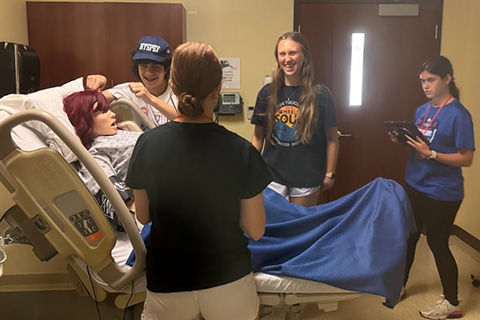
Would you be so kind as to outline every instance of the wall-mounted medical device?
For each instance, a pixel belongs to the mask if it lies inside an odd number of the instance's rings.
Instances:
[[[241,114],[243,109],[243,99],[239,93],[221,93],[219,101],[214,111],[216,113],[219,115],[228,115]]]

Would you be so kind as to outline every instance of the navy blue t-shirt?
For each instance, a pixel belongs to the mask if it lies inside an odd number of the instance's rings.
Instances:
[[[273,174],[275,182],[291,187],[315,187],[321,185],[324,179],[326,166],[327,131],[336,126],[334,102],[328,88],[324,86],[316,86],[316,92],[315,111],[318,116],[317,126],[311,141],[304,145],[296,135],[296,122],[299,109],[299,102],[302,92],[301,86],[283,86],[280,91],[275,112],[275,126],[272,134],[273,144],[266,139],[263,155]],[[252,124],[266,127],[267,122],[268,100],[272,90],[271,85],[267,84],[259,92],[251,122]]]

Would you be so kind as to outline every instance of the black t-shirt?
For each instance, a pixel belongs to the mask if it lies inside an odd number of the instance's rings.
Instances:
[[[149,200],[150,217],[152,222],[151,241],[147,248],[147,287],[152,292],[173,292],[205,289],[235,281],[251,272],[250,252],[247,247],[248,241],[239,225],[240,213],[240,199],[248,199],[260,193],[272,180],[270,171],[258,151],[246,140],[222,127],[213,123],[201,124],[171,122],[144,133],[139,139],[134,149],[126,182],[132,189],[146,189]]]
[[[334,102],[328,88],[324,86],[315,86],[315,92],[316,96],[315,107],[318,117],[316,129],[311,141],[307,144],[303,144],[296,136],[296,119],[299,109],[299,101],[303,90],[298,86],[282,86],[278,96],[278,102],[275,112],[275,126],[272,134],[273,144],[266,139],[263,156],[272,171],[275,182],[291,187],[315,187],[320,185],[324,179],[326,163],[326,148],[327,144],[326,131],[336,126]],[[268,100],[272,90],[271,85],[267,84],[260,91],[257,97],[254,114],[251,121],[252,124],[266,127],[267,122]]]

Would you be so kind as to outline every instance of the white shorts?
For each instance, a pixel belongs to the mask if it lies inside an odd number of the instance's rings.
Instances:
[[[271,189],[285,197],[289,196],[292,197],[305,197],[310,195],[316,192],[320,187],[321,186],[313,187],[302,188],[292,187],[288,187],[273,181],[267,186]]]
[[[236,281],[223,285],[207,289],[194,291],[167,293],[160,293],[152,292],[147,290],[147,294],[141,319],[144,320],[197,320],[201,314],[207,320],[253,320],[257,317],[259,308],[259,301],[252,272]]]

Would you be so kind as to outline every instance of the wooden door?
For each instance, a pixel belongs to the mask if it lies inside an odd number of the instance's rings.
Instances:
[[[345,136],[340,137],[340,151],[337,165],[335,186],[322,198],[330,201],[349,193],[378,177],[391,178],[403,184],[408,151],[408,147],[401,147],[391,142],[387,134],[384,122],[390,120],[409,120],[413,119],[415,109],[426,100],[418,80],[418,69],[424,60],[440,52],[440,31],[442,7],[441,2],[437,3],[420,3],[418,16],[379,16],[379,4],[373,3],[362,4],[342,3],[302,3],[299,9],[299,22],[302,34],[306,36],[312,46],[312,52],[317,80],[329,86],[333,93],[336,105],[338,128]],[[349,106],[349,100],[352,33],[365,33],[365,39],[362,100],[361,106]]]
[[[109,86],[134,80],[131,70],[131,52],[135,50],[140,37],[147,35],[158,35],[164,38],[170,45],[172,50],[185,41],[185,10],[182,4],[144,3],[115,3],[111,2],[99,3],[73,2],[27,2],[27,15],[29,43],[37,52],[40,58],[41,69],[40,84],[40,89],[61,85],[73,79],[90,74],[104,74],[109,79]]]

